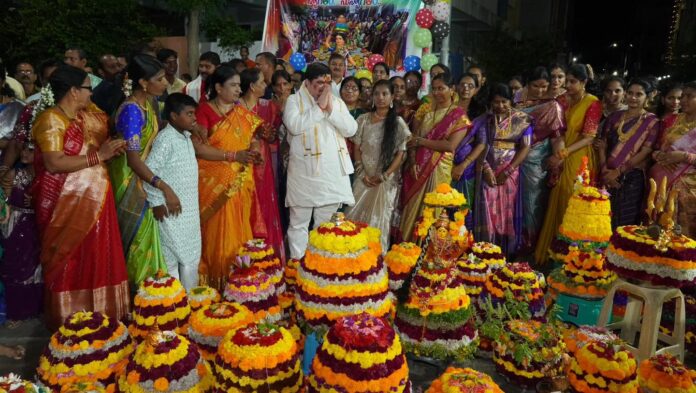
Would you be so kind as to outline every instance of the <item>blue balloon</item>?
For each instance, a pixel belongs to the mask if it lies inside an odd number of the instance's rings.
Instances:
[[[301,70],[305,68],[307,64],[304,55],[301,53],[297,52],[290,56],[289,61],[292,67],[296,70]]]
[[[418,56],[412,55],[408,55],[404,60],[404,69],[407,71],[419,71],[421,67],[420,63],[420,59]]]

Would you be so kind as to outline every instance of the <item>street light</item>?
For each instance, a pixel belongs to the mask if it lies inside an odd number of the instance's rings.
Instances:
[[[612,45],[610,46],[615,48],[619,45],[615,42],[611,44]]]
[[[577,57],[573,57],[572,60],[572,62],[577,62],[578,58]]]

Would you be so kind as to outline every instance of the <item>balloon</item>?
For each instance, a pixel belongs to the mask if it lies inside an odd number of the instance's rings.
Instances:
[[[433,15],[431,9],[423,8],[417,12],[416,17],[416,22],[418,26],[422,28],[429,29],[432,25],[434,21]]]
[[[436,21],[447,21],[449,17],[450,12],[451,5],[445,2],[441,1],[436,3],[432,7],[432,12],[433,16]]]
[[[435,21],[431,29],[432,33],[434,39],[439,41],[443,39],[449,35],[450,31],[450,26],[447,22],[441,21]]]
[[[408,55],[404,60],[403,65],[405,70],[408,71],[419,71],[421,67],[421,61],[419,57],[414,55]]]
[[[291,56],[289,60],[291,66],[296,70],[301,70],[305,68],[307,64],[304,55],[301,53],[297,52],[292,55]]]
[[[429,72],[431,67],[438,63],[438,59],[437,56],[431,53],[432,54],[428,54],[424,55],[421,61],[421,65],[422,69]]]
[[[413,38],[414,43],[416,47],[424,48],[428,47],[432,45],[432,34],[430,30],[422,28],[418,28],[415,32]]]
[[[354,77],[358,79],[365,78],[371,81],[372,81],[372,74],[369,70],[365,69],[359,69],[354,75]]]
[[[373,54],[368,57],[366,64],[367,69],[371,72],[372,72],[373,68],[376,64],[381,62],[385,62],[385,61],[384,57],[380,54]]]

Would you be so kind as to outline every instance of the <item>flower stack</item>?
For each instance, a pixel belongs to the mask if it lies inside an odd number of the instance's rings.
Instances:
[[[696,393],[696,371],[687,368],[676,358],[671,355],[667,354],[665,355],[657,355],[642,361],[638,369],[638,384],[642,393]]]
[[[430,228],[437,221],[436,217],[436,213],[443,208],[450,212],[454,212],[454,219],[449,222],[447,230],[454,240],[457,241],[464,251],[467,251],[473,243],[473,235],[466,227],[465,222],[465,218],[468,211],[467,201],[464,195],[446,183],[442,183],[437,185],[435,190],[426,194],[424,198],[424,203],[426,206],[423,210],[420,218],[414,230],[415,239],[424,239],[429,233]]]
[[[300,391],[303,383],[299,349],[295,340],[287,329],[269,324],[253,324],[229,332],[220,343],[215,363],[215,369],[217,377],[216,391],[233,393],[242,392],[270,393],[274,392],[293,393]]]
[[[289,292],[294,295],[296,286],[298,269],[300,265],[300,260],[296,259],[288,259],[285,269],[285,273],[284,273],[286,285]]]
[[[206,306],[219,302],[221,298],[219,292],[215,289],[211,287],[207,286],[199,286],[191,289],[188,294],[189,305],[192,313]]]
[[[467,293],[470,297],[478,298],[482,291],[486,281],[491,273],[491,267],[483,260],[471,253],[463,255],[457,262],[457,267],[460,272],[460,278],[463,282]]]
[[[490,376],[470,368],[462,368],[448,367],[442,375],[432,382],[426,393],[468,393],[472,392],[487,393],[504,393],[500,387],[496,384]]]
[[[546,308],[544,300],[544,295],[538,275],[530,267],[525,261],[521,263],[509,263],[489,276],[484,286],[479,302],[482,307],[489,297],[493,305],[504,304],[507,298],[506,292],[509,292],[515,300],[528,304],[528,308],[534,318],[541,318],[545,314]]]
[[[465,360],[471,356],[478,345],[478,333],[474,324],[473,309],[464,284],[459,278],[459,270],[455,267],[444,267],[423,265],[417,272],[412,281],[407,302],[398,306],[395,325],[408,352],[443,359],[453,358],[459,361]]]
[[[290,307],[292,303],[292,296],[288,294],[284,277],[284,268],[282,263],[275,252],[272,246],[268,244],[262,239],[252,239],[241,246],[238,255],[243,258],[249,256],[251,266],[256,268],[265,273],[271,278],[271,282],[275,287],[279,303],[283,309]]]
[[[421,254],[421,248],[413,243],[407,242],[393,245],[385,257],[385,262],[387,266],[389,279],[389,287],[392,292],[398,291],[403,285],[405,281],[411,274]]]
[[[69,385],[63,386],[60,393],[111,393],[115,391],[115,386],[110,385],[108,392],[102,383],[96,382],[91,381],[89,382],[79,382]]]
[[[535,320],[510,320],[505,325],[505,331],[494,345],[494,351],[493,360],[499,372],[518,385],[529,388],[535,387],[542,379],[548,376],[559,375],[563,372],[563,360],[565,352],[565,347],[560,334],[552,325]]]
[[[574,355],[584,346],[592,341],[615,342],[619,342],[620,338],[607,329],[603,327],[584,325],[580,326],[580,327],[566,331],[563,337],[564,342],[569,353]]]
[[[650,179],[650,192],[647,202],[648,207],[646,212],[650,221],[650,225],[646,227],[640,226],[628,226],[618,227],[611,238],[607,254],[609,267],[620,276],[630,280],[639,280],[655,285],[679,288],[696,284],[696,241],[681,234],[673,219],[676,206],[677,191],[673,189],[667,197],[666,187],[666,178],[662,179],[659,194],[654,180]]]
[[[588,298],[603,298],[617,276],[605,267],[605,257],[604,252],[612,235],[611,220],[611,206],[608,192],[589,185],[589,175],[581,175],[576,183],[575,190],[570,200],[556,239],[552,242],[551,249],[552,258],[557,261],[562,262],[563,266],[553,271],[549,277],[549,284],[555,292]]]
[[[171,331],[160,331],[154,328],[143,342],[139,344],[127,368],[126,372],[119,380],[119,390],[123,393],[135,393],[158,392],[176,393],[205,392],[213,388],[215,379],[208,363],[204,360],[196,346],[183,336]]]
[[[196,344],[207,361],[213,361],[217,353],[219,343],[227,332],[247,325],[254,321],[252,313],[245,307],[235,303],[223,302],[206,306],[192,314],[190,318],[188,335],[191,341]]]
[[[188,329],[187,325],[190,312],[186,291],[179,280],[160,271],[156,276],[145,279],[139,288],[134,301],[133,320],[129,328],[131,335],[138,340],[144,339],[155,326],[163,330],[172,330],[180,334],[186,334]]]
[[[128,362],[128,358],[134,350],[134,345],[125,325],[98,312],[89,312],[84,311],[71,314],[57,332],[52,335],[48,346],[39,360],[39,365],[37,371],[40,381],[50,389],[58,391],[63,387],[77,383],[98,382],[102,383],[113,391],[117,379],[123,372]]]
[[[304,322],[310,331],[325,331],[339,318],[364,312],[380,317],[388,315],[393,310],[393,297],[389,290],[387,269],[382,259],[369,246],[368,234],[365,227],[344,219],[343,213],[336,213],[330,222],[324,223],[310,233],[308,248],[299,268],[295,304],[299,321]]]
[[[637,365],[633,354],[616,343],[600,341],[592,341],[578,350],[572,360],[568,376],[568,380],[575,391],[581,393],[600,393],[604,392],[621,393],[638,393],[638,382],[636,378]]]
[[[249,309],[253,314],[254,321],[270,323],[276,322],[282,318],[282,311],[279,304],[275,286],[272,277],[255,267],[249,267],[246,263],[232,270],[228,277],[228,281],[224,293],[224,299],[229,302],[237,303],[242,305]],[[245,257],[247,263],[249,258]]]
[[[0,392],[5,393],[48,393],[46,389],[35,384],[27,380],[23,380],[20,376],[12,373],[9,374],[0,378]]]
[[[483,262],[493,271],[500,269],[506,264],[506,259],[499,245],[487,242],[477,242],[472,245],[471,252],[474,256]]]
[[[340,318],[327,333],[321,346],[312,364],[312,373],[309,377],[308,393],[344,392],[348,393],[389,392],[410,392],[409,372],[405,356],[398,336],[385,319],[372,316],[367,313]]]

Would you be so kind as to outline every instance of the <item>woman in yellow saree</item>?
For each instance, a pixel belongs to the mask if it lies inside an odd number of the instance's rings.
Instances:
[[[252,238],[254,233],[266,233],[263,221],[251,223],[252,207],[259,205],[254,203],[256,196],[252,164],[260,163],[261,156],[257,150],[257,143],[254,139],[254,132],[263,123],[260,118],[237,103],[241,91],[239,74],[230,66],[221,66],[211,75],[209,83],[209,100],[198,107],[196,114],[198,124],[208,131],[208,144],[195,143],[196,153],[199,160],[199,196],[200,204],[202,244],[202,258],[199,267],[199,275],[201,282],[220,290],[224,289],[230,266],[235,262],[240,246]]]
[[[453,101],[454,92],[451,87],[451,77],[449,73],[445,72],[434,77],[432,83],[433,105],[433,111],[426,114],[421,124],[420,129],[408,143],[409,153],[409,165],[404,173],[401,200],[402,209],[400,227],[400,234],[404,241],[410,241],[413,237],[413,232],[417,221],[420,217],[423,207],[423,200],[426,193],[434,190],[438,184],[443,183],[450,184],[452,179],[451,175],[454,152],[465,136],[470,124],[469,120],[464,110]]]
[[[602,113],[601,104],[597,97],[585,92],[585,87],[588,77],[586,66],[582,64],[575,64],[568,69],[566,76],[566,93],[558,98],[566,118],[567,129],[558,142],[558,146],[554,149],[557,153],[551,156],[547,162],[551,173],[549,182],[552,188],[549,199],[543,226],[539,236],[535,251],[535,259],[538,264],[545,264],[548,259],[550,246],[557,233],[569,201],[572,194],[576,177],[584,157],[588,156],[588,168],[591,174],[595,171],[595,159],[592,146],[592,142],[597,132]]]
[[[164,66],[154,57],[147,55],[137,55],[129,62],[128,75],[132,79],[133,89],[132,94],[117,110],[115,118],[115,130],[127,143],[127,152],[110,163],[109,172],[114,187],[118,218],[122,239],[129,281],[136,288],[146,278],[155,274],[160,270],[167,271],[161,248],[157,223],[147,202],[142,182],[152,182],[156,176],[144,163],[159,129],[156,113],[151,104],[153,98],[164,93],[168,85],[164,75]],[[180,205],[178,199],[170,187],[160,180],[160,186],[163,190],[168,206]]]

